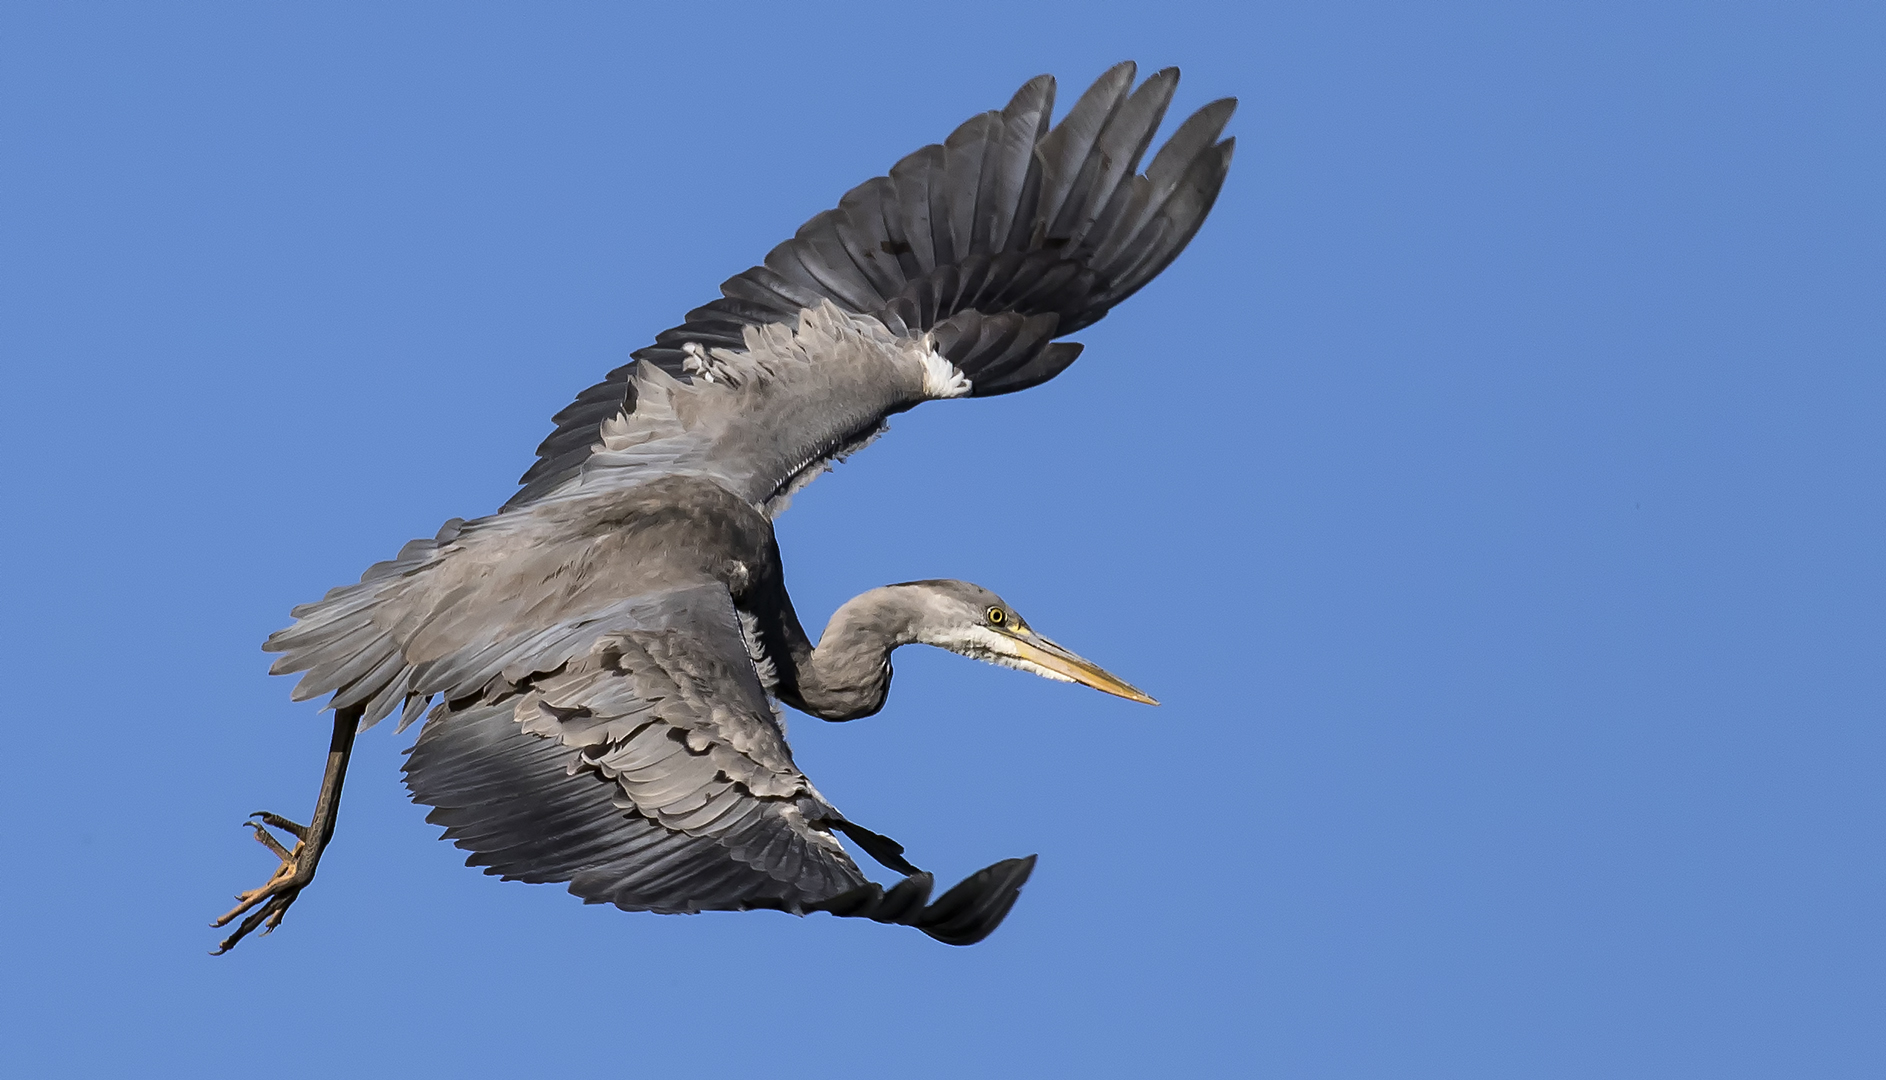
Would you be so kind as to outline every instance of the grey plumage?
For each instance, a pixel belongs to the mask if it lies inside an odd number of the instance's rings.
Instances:
[[[403,706],[402,726],[431,710],[405,769],[411,793],[486,872],[532,882],[565,882],[583,900],[659,912],[770,908],[907,922],[953,944],[979,940],[1002,920],[1034,861],[1000,862],[927,905],[931,884],[894,842],[849,821],[795,767],[774,700],[833,721],[873,714],[886,700],[892,649],[920,642],[1149,702],[1145,695],[1037,634],[994,593],[959,581],[912,582],[869,591],[840,608],[815,647],[787,596],[771,521],[801,485],[881,432],[889,416],[927,400],[1014,392],[1055,376],[1079,354],[1079,345],[1051,340],[1096,321],[1176,258],[1208,213],[1230,162],[1229,100],[1204,107],[1137,173],[1178,81],[1169,68],[1133,89],[1133,65],[1108,70],[1052,127],[1053,79],[1031,79],[1004,110],[982,114],[852,191],[648,347],[564,409],[517,495],[495,516],[449,523],[295,614],[297,622],[269,639],[277,673],[303,672],[296,699],[321,696],[366,728]],[[907,878],[888,892],[867,880],[836,838],[840,833]]]
[[[405,768],[414,797],[437,808],[428,816],[490,872],[529,881],[568,881],[577,896],[630,909],[683,912],[771,907],[792,910],[864,885],[866,880],[830,833],[840,817],[794,767],[745,652],[727,591],[706,587],[663,596],[659,620],[596,638],[587,654],[519,688],[501,691],[428,723]],[[701,687],[712,687],[713,700],[699,697]]]

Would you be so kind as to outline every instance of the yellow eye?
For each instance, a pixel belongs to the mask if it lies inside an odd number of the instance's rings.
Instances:
[[[1006,614],[1000,607],[991,607],[986,614],[986,618],[989,624],[996,626],[1003,625],[1006,620]]]

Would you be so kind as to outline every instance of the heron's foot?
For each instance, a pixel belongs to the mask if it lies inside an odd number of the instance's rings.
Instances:
[[[255,839],[282,860],[271,878],[260,887],[237,894],[238,905],[211,923],[213,927],[223,927],[247,913],[246,917],[233,933],[223,940],[213,955],[225,953],[259,927],[265,935],[275,929],[312,875],[302,873],[300,863],[308,835],[308,829],[282,816],[261,810],[242,824],[252,829]],[[272,826],[295,838],[292,848],[286,847],[267,830]]]
[[[945,893],[936,902],[926,904],[934,883],[930,873],[913,873],[888,890],[872,883],[808,907],[842,917],[865,917],[879,922],[912,925],[933,938],[951,945],[971,945],[989,936],[1005,918],[1033,870],[1037,857],[1004,860],[977,872]]]

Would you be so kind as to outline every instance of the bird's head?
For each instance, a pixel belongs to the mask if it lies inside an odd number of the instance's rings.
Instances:
[[[1015,609],[990,590],[973,583],[946,579],[903,583],[889,588],[907,591],[917,613],[911,628],[911,640],[1058,681],[1078,683],[1137,702],[1158,705],[1155,699],[1063,646],[1037,633]]]

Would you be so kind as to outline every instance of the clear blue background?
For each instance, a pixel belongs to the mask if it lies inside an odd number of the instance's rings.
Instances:
[[[1886,1074],[1882,736],[1886,16],[1873,4],[1385,5],[1308,3],[714,5],[687,14],[617,5],[8,5],[0,13],[0,315],[5,379],[5,731],[0,765],[0,1062],[12,1076],[1875,1077]],[[952,950],[902,928],[781,915],[635,916],[470,872],[402,794],[390,728],[362,738],[335,847],[280,933],[213,960],[207,920],[273,866],[237,823],[254,808],[308,813],[328,723],[267,676],[258,644],[287,612],[452,517],[495,509],[561,405],[850,187],[1046,70],[1072,95],[1117,59],[1185,68],[1175,114],[1237,94],[1239,155],[1213,218],[1168,273],[1081,339],[1086,357],[1052,385],[1001,400],[929,406],[802,496],[780,525],[790,581],[809,621],[882,581],[957,575],[995,587],[1041,627],[1165,699],[1157,711],[924,650],[905,650],[886,712],[852,725],[794,724],[801,762],[833,800],[950,880],[998,858],[1039,851],[1040,869],[1005,927],[982,946]]]

